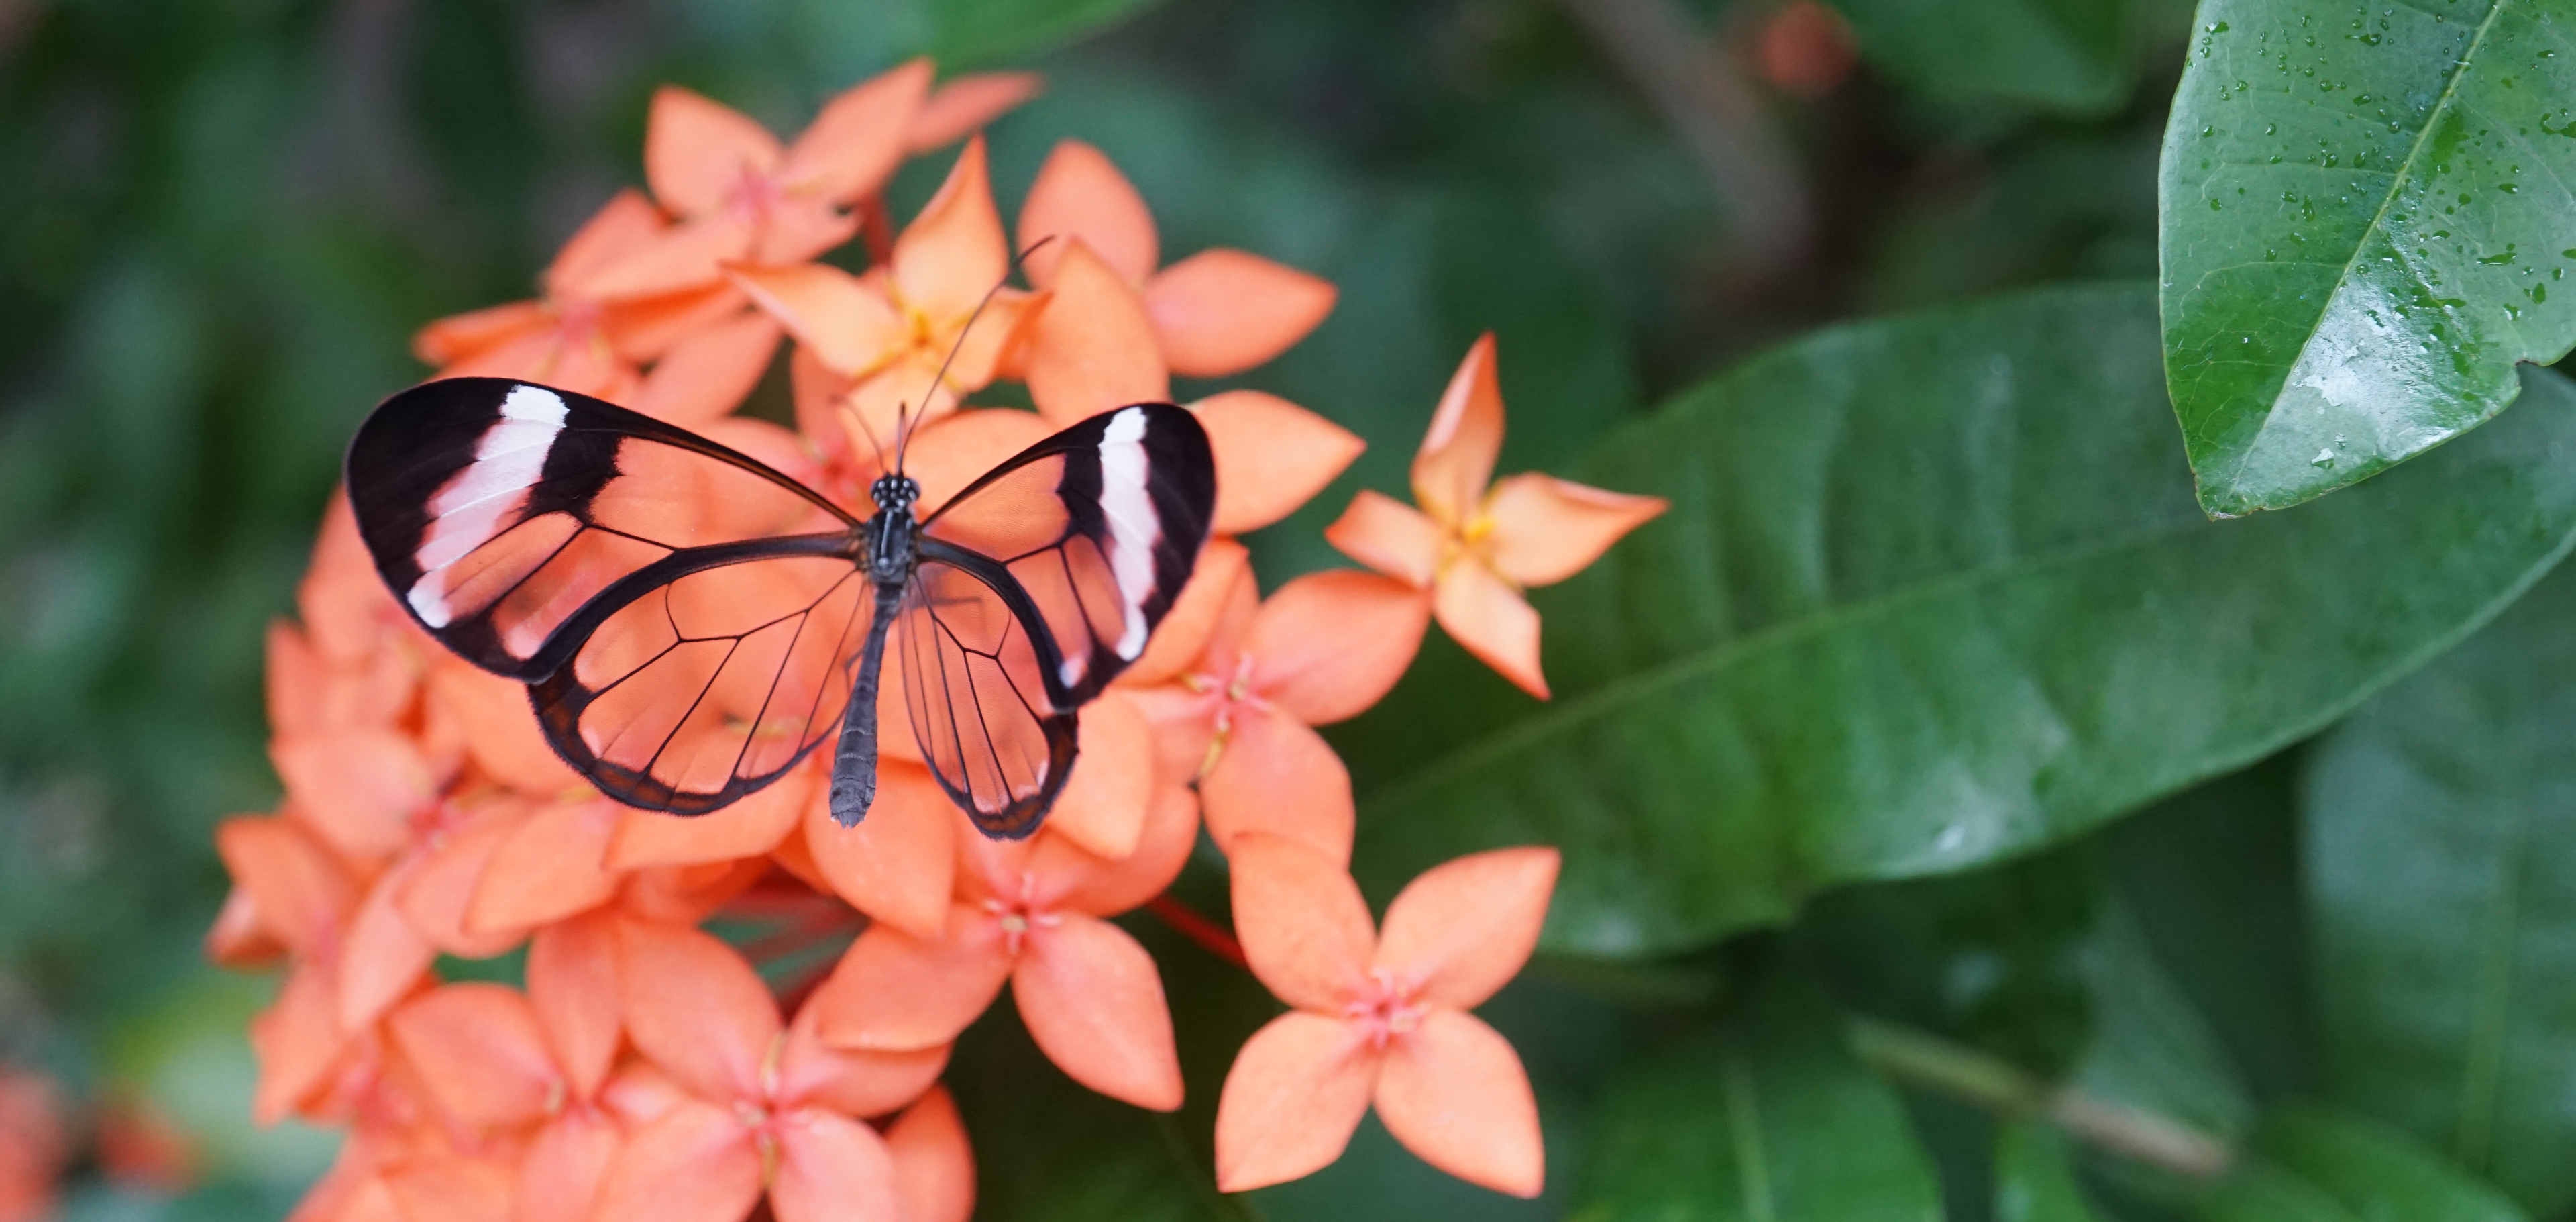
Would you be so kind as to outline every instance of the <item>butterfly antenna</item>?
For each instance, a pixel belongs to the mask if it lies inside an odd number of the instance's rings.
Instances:
[[[874,455],[879,474],[887,472],[885,449],[856,408],[851,404],[846,391],[835,397],[835,405],[842,421],[845,431],[853,432],[866,438]],[[898,423],[900,429],[900,413]]]
[[[991,301],[1036,250],[1053,240],[1054,234],[1040,238],[1013,254],[1003,277],[984,294],[962,327],[924,395],[925,414],[972,328]],[[906,427],[900,407],[896,435],[895,471],[900,474],[907,453],[911,428]],[[919,420],[917,416],[912,423],[917,426]]]

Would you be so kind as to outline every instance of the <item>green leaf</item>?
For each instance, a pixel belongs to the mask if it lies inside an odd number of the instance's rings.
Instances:
[[[2403,1219],[2407,1222],[2519,1222],[2526,1217],[2509,1199],[2423,1148],[2358,1119],[2322,1109],[2295,1108],[2268,1117],[2237,1166],[2203,1205],[2202,1216],[2210,1222],[2377,1222],[2382,1219]]]
[[[2519,393],[2515,361],[2552,362],[2576,344],[2576,291],[2560,279],[2576,262],[2576,52],[2572,0],[2437,0],[2365,7],[2336,0],[2204,0],[2167,130],[2160,180],[2165,349],[2174,402],[2206,510],[2224,516],[2296,504],[2406,460],[2495,416]]]
[[[938,0],[923,6],[920,12],[931,32],[923,51],[935,57],[943,69],[978,67],[1057,46],[1127,18],[1156,0]]]
[[[2076,1181],[2066,1139],[2053,1128],[2026,1120],[2006,1127],[1998,1139],[1996,1153],[1996,1190],[1993,1209],[1995,1222],[2102,1222],[2103,1216],[2090,1205]]]
[[[2562,568],[2498,621],[2442,660],[2372,701],[2321,743],[2312,758],[2305,797],[2305,853],[2325,1054],[2334,1095],[2350,1106],[2389,1121],[2491,1179],[2538,1215],[2559,1215],[2576,1202],[2576,1102],[2564,1087],[2576,1077],[2576,979],[2566,951],[2576,937],[2576,762],[2564,749],[2576,713],[2576,569]]]
[[[2576,438],[2576,387],[2534,371],[2532,405],[2500,429],[2398,478],[2300,514],[2216,524],[2199,515],[2166,428],[2149,295],[2123,286],[2049,289],[1818,333],[1722,376],[1609,439],[1574,475],[1598,486],[1670,496],[1674,507],[1575,580],[1537,593],[1557,700],[1536,705],[1427,652],[1416,676],[1340,734],[1362,796],[1362,881],[1381,896],[1433,863],[1492,844],[1551,843],[1567,855],[1546,938],[1550,946],[1612,956],[1657,953],[1781,919],[1821,886],[1965,868],[2079,832],[2191,782],[2235,768],[2314,730],[2483,621],[2564,551],[2576,526],[2576,472],[2548,455]]]
[[[1625,1070],[1604,1095],[1574,1218],[1581,1222],[1679,1218],[1757,1222],[1933,1222],[1940,1217],[1939,1191],[1930,1163],[1915,1142],[1895,1093],[1852,1058],[1839,1041],[1840,1019],[1795,978],[1774,978],[1759,988],[1731,1021],[1646,1054]]]
[[[1850,20],[1864,56],[1891,75],[1931,97],[1953,101],[1994,99],[2034,104],[2067,112],[2094,114],[2117,108],[2131,89],[2127,0],[1837,0],[1835,7]]]

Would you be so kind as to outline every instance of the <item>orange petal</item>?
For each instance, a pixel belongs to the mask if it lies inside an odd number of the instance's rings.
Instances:
[[[1365,442],[1355,434],[1285,399],[1256,390],[1229,390],[1191,405],[1209,435],[1219,479],[1213,530],[1220,535],[1246,533],[1277,522],[1313,498],[1365,450]]]
[[[441,655],[429,668],[429,698],[449,706],[463,732],[467,752],[484,773],[506,786],[533,797],[550,797],[586,784],[582,775],[566,764],[545,739],[534,714],[526,684],[491,674],[459,659]]]
[[[878,1132],[845,1116],[806,1107],[779,1115],[774,1124],[779,1149],[776,1174],[769,1187],[769,1198],[777,1222],[898,1222],[904,1217],[892,1158]]]
[[[922,485],[921,513],[933,513],[949,499],[1004,461],[1053,433],[1043,420],[1025,411],[997,409],[969,409],[935,418],[915,431],[906,454],[906,472]]]
[[[1544,1159],[1536,1105],[1526,1074],[1510,1043],[1481,1021],[1460,1011],[1433,1008],[1415,1029],[1390,1043],[1373,1096],[1378,1115],[1398,1141],[1434,1167],[1475,1184],[1518,1197],[1535,1198],[1542,1189]]]
[[[1670,503],[1663,498],[1616,493],[1535,473],[1524,473],[1498,482],[1484,508],[1492,527],[1488,542],[1492,564],[1502,575],[1524,586],[1546,585],[1569,578],[1595,560],[1622,536],[1665,511]]]
[[[317,963],[306,963],[289,972],[275,1001],[250,1022],[249,1039],[260,1068],[252,1105],[253,1120],[264,1127],[280,1122],[325,1081],[346,1043],[337,1021],[331,970]]]
[[[385,1170],[384,1180],[403,1218],[439,1219],[443,1222],[508,1222],[516,1185],[515,1166],[485,1157],[437,1157],[408,1160]]]
[[[887,924],[873,925],[855,941],[810,1003],[818,1007],[819,1034],[836,1047],[883,1050],[919,1049],[948,1044],[990,1006],[1009,976],[1011,965],[997,921],[977,906],[954,905],[947,922],[948,937],[924,941]]]
[[[631,808],[625,809],[606,855],[607,868],[615,872],[654,866],[702,864],[766,855],[792,832],[814,793],[818,770],[811,766],[799,766],[769,785],[707,817],[685,817]]]
[[[1184,784],[1169,783],[1157,785],[1139,841],[1130,855],[1112,862],[1093,857],[1061,838],[1044,835],[1031,855],[1031,871],[1042,876],[1062,872],[1071,878],[1055,898],[1059,906],[1104,917],[1131,911],[1166,890],[1181,872],[1195,846],[1199,821],[1198,793]],[[1069,869],[1064,857],[1081,857],[1080,869]]]
[[[377,860],[394,853],[408,841],[410,817],[429,803],[435,794],[428,763],[408,737],[388,730],[346,728],[271,742],[270,755],[298,815],[339,853],[357,861]]]
[[[1034,322],[1034,341],[1026,379],[1031,397],[1050,424],[1063,428],[1095,414],[1133,403],[1169,400],[1169,382],[1152,331],[1136,292],[1079,239],[1068,243],[1056,267],[1053,291]]]
[[[282,956],[287,949],[265,922],[252,893],[237,885],[231,888],[203,940],[202,951],[210,962],[223,967],[246,969],[266,966]]]
[[[1172,608],[1150,636],[1145,651],[1119,676],[1118,683],[1129,689],[1168,682],[1189,671],[1207,649],[1227,611],[1237,585],[1246,583],[1249,570],[1249,550],[1231,538],[1215,537],[1203,547],[1190,578],[1173,603]]]
[[[1338,293],[1328,281],[1241,251],[1213,248],[1179,261],[1153,277],[1144,287],[1145,304],[1174,373],[1195,377],[1220,377],[1239,373],[1271,360],[1308,334],[1329,314]]]
[[[775,1001],[748,963],[730,946],[693,928],[628,921],[619,929],[621,1006],[625,1027],[637,1050],[700,1098],[724,1100],[762,1098],[762,1066],[782,1028]]]
[[[589,1222],[600,1186],[621,1144],[621,1136],[610,1119],[588,1107],[570,1107],[535,1134],[519,1167],[519,1187],[511,1222]]]
[[[1235,928],[1252,970],[1272,993],[1295,1008],[1337,1013],[1364,981],[1375,940],[1368,910],[1355,884],[1339,863],[1295,840],[1256,832],[1238,837],[1228,849]]]
[[[1097,148],[1078,140],[1064,138],[1055,146],[1030,188],[1019,218],[1016,241],[1027,254],[1024,264],[1030,283],[1044,288],[1054,283],[1056,267],[1075,238],[1080,240],[1129,286],[1142,286],[1159,264],[1158,240],[1151,212],[1133,186]]]
[[[1004,279],[1010,260],[1001,222],[992,200],[984,142],[980,136],[971,138],[942,187],[895,242],[892,254],[892,280],[906,305],[936,320],[962,320]]]
[[[770,365],[782,334],[779,322],[760,312],[747,312],[740,317],[701,332],[671,347],[646,375],[636,397],[626,406],[659,419],[693,428],[731,413],[750,394]]]
[[[914,116],[905,142],[908,153],[926,153],[956,142],[1042,92],[1043,77],[1034,72],[993,72],[959,75],[940,85]]]
[[[632,1134],[607,1168],[592,1217],[627,1222],[743,1222],[761,1197],[763,1173],[762,1160],[749,1134],[727,1109],[688,1099]]]
[[[1363,565],[1415,586],[1428,588],[1434,581],[1444,542],[1444,531],[1435,521],[1414,508],[1378,492],[1364,489],[1358,493],[1340,518],[1323,532],[1329,543]]]
[[[1101,857],[1116,860],[1130,855],[1136,848],[1154,792],[1157,766],[1152,726],[1123,692],[1112,690],[1081,709],[1078,725],[1078,754],[1073,770],[1049,817],[1048,828]]]
[[[519,301],[441,318],[417,331],[412,340],[412,353],[421,361],[434,367],[443,367],[492,350],[512,340],[552,329],[553,318],[540,301]]]
[[[569,287],[611,263],[627,257],[668,228],[662,212],[639,191],[629,188],[620,190],[567,239],[543,276],[543,284],[548,297],[566,297]]]
[[[802,811],[805,846],[833,892],[862,912],[923,940],[936,941],[946,934],[955,865],[955,817],[953,804],[924,766],[880,758],[875,804],[858,826],[844,829],[833,820],[822,788],[811,794]]]
[[[913,1102],[934,1085],[947,1063],[950,1048],[944,1044],[922,1049],[891,1051],[833,1049],[822,1042],[819,1033],[820,1009],[809,1000],[790,1026],[778,1059],[777,1084],[773,1097],[778,1106],[816,1106],[856,1116],[874,1117],[891,1113]]]
[[[1226,1077],[1218,1107],[1214,1138],[1217,1187],[1225,1193],[1243,1192],[1301,1178],[1337,1160],[1367,1111],[1379,1059],[1343,1020],[1294,1011],[1271,1021],[1247,1040]]]
[[[1539,643],[1540,619],[1519,592],[1485,567],[1471,559],[1463,559],[1444,568],[1434,590],[1434,615],[1450,636],[1493,669],[1538,699],[1549,699],[1549,690],[1541,672]]]
[[[1490,478],[1503,436],[1503,407],[1496,368],[1496,344],[1490,331],[1477,339],[1445,391],[1411,471],[1416,502],[1437,520],[1464,523],[1481,499]]]
[[[315,836],[291,820],[276,817],[246,816],[223,820],[214,838],[221,858],[238,887],[253,898],[265,927],[289,948],[308,957],[321,951],[359,900],[360,890],[345,868]]]
[[[339,951],[337,1013],[343,1031],[363,1030],[422,981],[436,958],[436,948],[416,930],[394,901],[415,863],[407,858],[375,882],[352,915]]]
[[[1389,905],[1374,963],[1412,988],[1428,1004],[1467,1009],[1483,1003],[1519,972],[1536,946],[1559,867],[1559,853],[1552,847],[1520,847],[1479,852],[1435,867],[1415,879]]]
[[[942,1087],[934,1087],[895,1121],[885,1134],[907,1222],[969,1222],[974,1206],[976,1178],[971,1146],[951,1095]]]
[[[1340,569],[1309,574],[1290,581],[1265,599],[1246,648],[1257,659],[1254,685],[1264,698],[1306,725],[1322,725],[1347,719],[1375,704],[1398,681],[1415,656],[1429,622],[1431,606],[1423,591],[1395,579]]]
[[[749,304],[741,290],[709,270],[693,287],[645,297],[615,301],[600,307],[599,330],[617,356],[626,361],[640,363],[657,359],[685,339],[737,317]]]
[[[620,913],[637,919],[692,926],[705,920],[758,882],[768,872],[769,860],[764,856],[734,861],[646,868],[625,876],[615,900]]]
[[[783,267],[733,267],[726,275],[831,370],[853,378],[874,371],[894,355],[907,338],[900,313],[884,293],[882,278],[873,275],[864,279],[825,264],[802,264]]]
[[[622,302],[706,289],[720,283],[724,264],[753,257],[763,232],[747,214],[727,208],[670,227],[612,259],[603,259],[581,274],[562,278],[554,287],[560,295],[581,300]]]
[[[760,264],[777,265],[803,262],[844,244],[857,235],[864,222],[858,213],[841,211],[837,205],[814,195],[792,194],[765,211],[756,241],[750,246],[749,261]]]
[[[472,902],[491,857],[530,807],[514,800],[483,804],[462,826],[443,829],[434,836],[395,898],[407,921],[442,953],[469,958],[486,958],[507,952],[521,940],[522,930],[473,933],[466,928]]]
[[[879,189],[897,166],[905,152],[906,137],[928,93],[933,73],[929,60],[916,58],[855,86],[829,101],[788,150],[778,179],[790,189],[808,191],[825,200],[843,205]]]
[[[625,808],[603,797],[586,801],[560,802],[538,808],[495,850],[467,914],[467,929],[476,932],[534,928],[601,905],[614,895],[619,876],[604,867],[607,848]]]
[[[528,999],[510,988],[485,982],[445,985],[409,1001],[389,1015],[387,1025],[396,1045],[416,1069],[429,1092],[455,1121],[472,1130],[511,1126],[545,1118],[551,1094],[564,1084]]]
[[[616,917],[604,913],[583,915],[539,929],[530,942],[525,971],[528,998],[576,1098],[591,1098],[599,1091],[622,1040],[622,993],[619,968],[620,952]]]
[[[773,134],[742,114],[687,89],[666,85],[656,91],[650,107],[644,157],[648,183],[660,205],[682,216],[695,217],[724,208],[747,175],[773,175],[785,154]]]
[[[1017,1007],[1034,1042],[1072,1079],[1098,1092],[1150,1110],[1173,1111],[1183,1102],[1183,1087],[1167,1004],[1155,964],[1146,950],[1124,931],[1100,919],[1073,912],[1050,913],[1056,924],[1033,924],[1011,982]]]
[[[1236,707],[1232,729],[1211,770],[1199,782],[1210,836],[1227,850],[1236,838],[1253,831],[1295,838],[1337,864],[1348,862],[1355,831],[1355,810],[1347,768],[1319,734],[1281,711],[1246,705]]]

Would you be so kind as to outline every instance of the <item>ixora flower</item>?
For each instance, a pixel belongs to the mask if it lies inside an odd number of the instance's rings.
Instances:
[[[1670,504],[1663,498],[1616,493],[1533,472],[1491,481],[1503,434],[1503,406],[1496,369],[1494,336],[1479,337],[1447,388],[1411,469],[1417,510],[1374,491],[1362,491],[1325,535],[1342,552],[1375,569],[1432,592],[1435,617],[1456,641],[1514,683],[1543,700],[1549,693],[1539,664],[1539,617],[1522,596],[1523,588],[1560,582],[1587,567],[1623,535],[1662,513]]]
[[[1462,1179],[1520,1197],[1537,1196],[1544,1170],[1536,1106],[1525,1072],[1508,1042],[1469,1012],[1517,974],[1536,944],[1558,868],[1554,849],[1519,847],[1476,854],[1435,868],[1415,880],[1389,905],[1382,932],[1375,932],[1357,886],[1334,862],[1297,842],[1256,832],[1238,837],[1231,849],[1235,921],[1250,968],[1273,993],[1294,1007],[1249,1039],[1225,1080],[1215,1132],[1218,1185],[1224,1191],[1243,1191],[1304,1176],[1337,1159],[1372,1104],[1392,1135],[1426,1161]]]

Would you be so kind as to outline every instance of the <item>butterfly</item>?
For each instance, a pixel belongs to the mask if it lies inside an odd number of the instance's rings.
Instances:
[[[1133,404],[1092,417],[1028,447],[921,517],[921,486],[896,462],[868,488],[875,513],[862,519],[790,476],[724,444],[594,398],[514,379],[460,378],[425,383],[387,398],[359,428],[346,454],[345,479],[359,531],[387,587],[424,630],[469,663],[526,684],[540,727],[554,751],[607,795],[634,806],[692,816],[717,810],[777,780],[828,738],[837,737],[828,803],[838,823],[855,826],[874,800],[881,665],[890,647],[900,661],[904,714],[937,782],[988,837],[1021,838],[1034,832],[1065,785],[1076,757],[1078,711],[1137,657],[1189,578],[1211,527],[1216,479],[1208,437],[1190,411],[1168,404]]]

